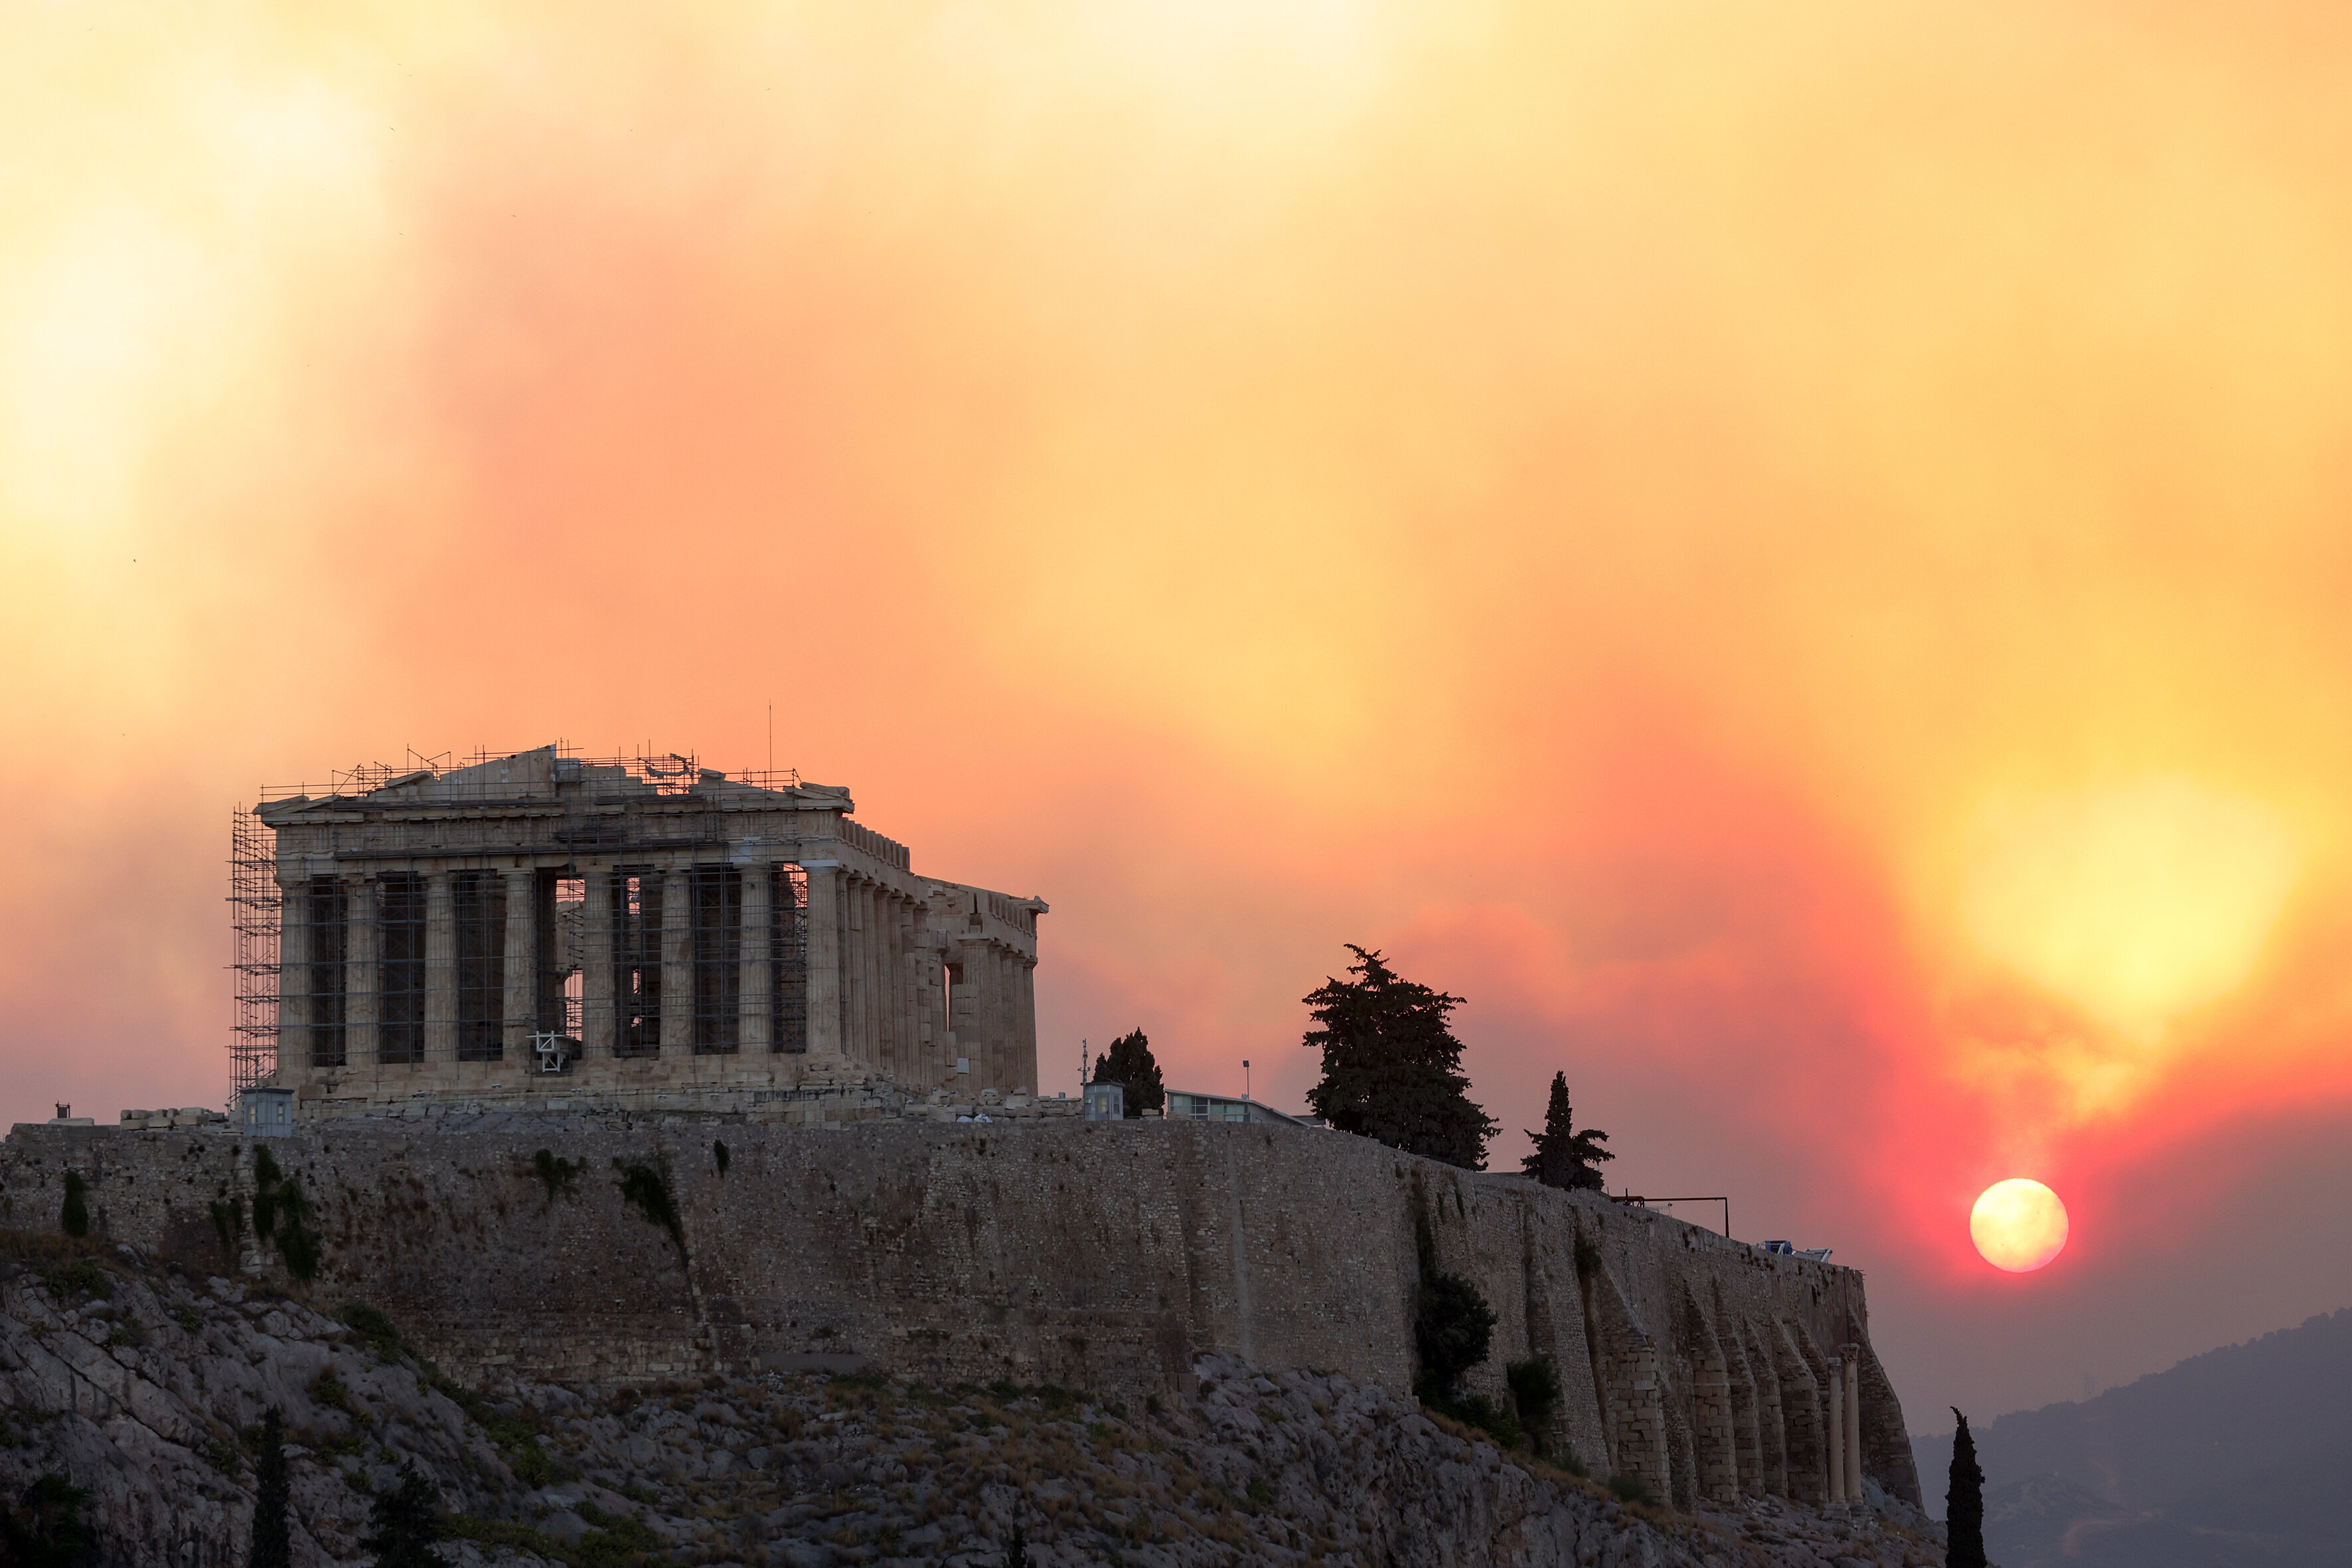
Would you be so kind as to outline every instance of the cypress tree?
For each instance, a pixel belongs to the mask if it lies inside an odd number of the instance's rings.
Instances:
[[[1164,1110],[1165,1094],[1161,1072],[1151,1051],[1145,1032],[1139,1027],[1114,1041],[1107,1053],[1096,1061],[1093,1081],[1122,1084],[1124,1113],[1127,1118],[1139,1118],[1147,1110]]]
[[[1954,1407],[1958,1422],[1947,1497],[1948,1568],[1988,1568],[1983,1535],[1982,1471],[1979,1468],[1967,1419]]]
[[[1418,1155],[1473,1170],[1485,1168],[1486,1144],[1499,1125],[1466,1097],[1468,1079],[1459,1071],[1463,1045],[1451,1035],[1447,1015],[1464,1000],[1402,979],[1387,967],[1380,953],[1348,944],[1358,959],[1349,968],[1353,981],[1330,979],[1306,998],[1318,1026],[1307,1032],[1302,1044],[1323,1051],[1323,1079],[1307,1096],[1311,1109],[1335,1129],[1354,1132]]]
[[[1550,1089],[1544,1132],[1526,1134],[1534,1142],[1535,1152],[1522,1160],[1523,1169],[1543,1184],[1556,1188],[1601,1190],[1605,1184],[1596,1164],[1614,1158],[1613,1153],[1601,1147],[1609,1134],[1592,1128],[1580,1132],[1572,1131],[1570,1098],[1563,1072],[1556,1072]]]
[[[265,1414],[257,1464],[257,1489],[247,1568],[290,1568],[289,1507],[289,1479],[284,1453],[285,1436],[281,1414],[274,1405]]]
[[[404,1460],[400,1485],[378,1494],[371,1506],[372,1532],[361,1544],[376,1557],[376,1568],[444,1568],[431,1546],[446,1535],[434,1490],[410,1460]]]

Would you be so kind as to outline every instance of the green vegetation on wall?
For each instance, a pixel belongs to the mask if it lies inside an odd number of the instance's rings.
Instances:
[[[681,1223],[664,1170],[641,1161],[626,1161],[615,1156],[614,1164],[620,1173],[617,1184],[624,1201],[639,1211],[649,1221],[661,1226],[670,1235],[683,1262],[686,1253]]]
[[[67,1235],[75,1238],[82,1238],[88,1235],[89,1219],[86,1203],[86,1183],[79,1173],[68,1171],[64,1174],[64,1195],[61,1213],[61,1226]]]
[[[310,1226],[311,1209],[297,1178],[281,1172],[268,1148],[255,1146],[253,1213],[255,1232],[267,1244],[274,1245],[291,1274],[306,1282],[315,1277],[321,1256],[321,1238]],[[215,1226],[221,1218],[215,1205]]]

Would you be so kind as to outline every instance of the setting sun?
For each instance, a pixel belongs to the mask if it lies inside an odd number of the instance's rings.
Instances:
[[[1969,1218],[1970,1236],[1980,1254],[1996,1267],[2012,1272],[2029,1272],[2044,1267],[2064,1247],[2069,1233],[2069,1219],[2063,1204],[2047,1185],[2027,1178],[2012,1178],[1995,1184],[1978,1197]]]

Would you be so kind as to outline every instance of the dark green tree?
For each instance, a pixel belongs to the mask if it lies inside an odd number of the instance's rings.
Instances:
[[[1003,1552],[1003,1568],[1030,1568],[1030,1560],[1026,1552],[1025,1536],[1023,1527],[1017,1522],[1012,1528],[1009,1540]]]
[[[433,1489],[410,1460],[404,1460],[400,1483],[377,1494],[371,1507],[372,1533],[361,1542],[375,1557],[376,1568],[443,1568],[432,1543],[446,1538],[446,1532]]]
[[[85,1180],[79,1173],[68,1171],[64,1175],[64,1196],[61,1210],[61,1226],[68,1236],[77,1238],[86,1237],[89,1227]]]
[[[1609,1136],[1602,1130],[1572,1131],[1570,1100],[1564,1072],[1557,1072],[1551,1085],[1543,1133],[1528,1132],[1536,1151],[1522,1160],[1523,1170],[1543,1184],[1556,1188],[1601,1190],[1605,1184],[1596,1164],[1614,1158],[1613,1153],[1601,1147]]]
[[[1459,1071],[1463,1045],[1451,1035],[1447,1015],[1464,1000],[1402,979],[1387,967],[1380,954],[1349,943],[1358,961],[1349,967],[1354,981],[1329,979],[1307,997],[1317,1026],[1307,1031],[1302,1043],[1323,1052],[1323,1079],[1307,1095],[1308,1104],[1330,1125],[1422,1156],[1468,1169],[1485,1169],[1486,1145],[1499,1125],[1465,1097],[1469,1080]]]
[[[274,1405],[264,1415],[257,1466],[257,1487],[247,1568],[289,1568],[291,1556],[289,1515],[290,1494],[288,1468],[284,1454],[285,1434],[281,1414]]]
[[[1988,1568],[1983,1533],[1982,1471],[1978,1463],[1972,1437],[1965,1416],[1953,1408],[1958,1422],[1947,1497],[1948,1568]]]
[[[0,1508],[0,1563],[14,1568],[79,1568],[96,1559],[97,1538],[94,1527],[79,1516],[89,1493],[85,1489],[73,1487],[65,1476],[52,1472],[42,1475],[28,1487],[15,1508]]]
[[[1122,1084],[1124,1113],[1129,1119],[1140,1117],[1147,1110],[1164,1110],[1165,1096],[1162,1077],[1143,1029],[1138,1028],[1113,1041],[1108,1052],[1096,1060],[1093,1081]]]

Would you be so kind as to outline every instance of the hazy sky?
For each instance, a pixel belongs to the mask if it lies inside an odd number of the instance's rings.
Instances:
[[[1046,1089],[1073,1083],[1079,1042],[1145,1026],[1176,1084],[1295,1102],[1314,1077],[1298,1000],[1361,943],[1459,994],[1469,1068],[1514,1163],[1556,1068],[1622,1154],[1610,1177],[1646,1194],[1732,1194],[1735,1233],[1828,1246],[1869,1272],[1877,1338],[1917,1429],[2068,1396],[2351,1301],[2352,775],[2352,26],[2336,5],[1310,3],[553,5],[15,6],[0,23],[1,796],[17,848],[0,915],[0,1115],[221,1100],[228,1012],[223,860],[234,805],[356,762],[534,745],[692,751],[719,768],[776,763],[840,784],[928,870],[1050,900],[1038,989]],[[2012,1174],[2045,1180],[2071,1206],[2074,1243],[2039,1274],[1996,1273],[1966,1237],[1974,1194]]]

